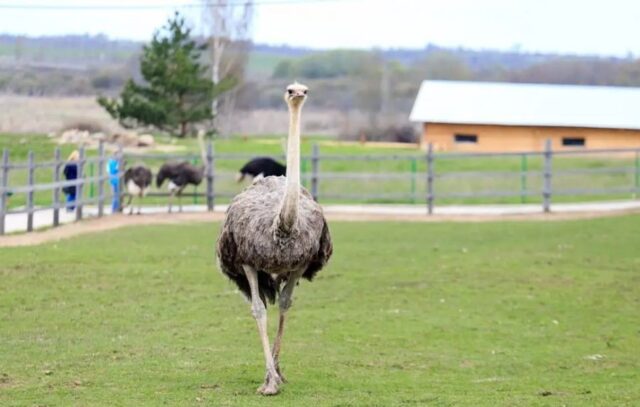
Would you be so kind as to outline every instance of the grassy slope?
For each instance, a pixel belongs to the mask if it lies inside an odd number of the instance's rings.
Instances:
[[[212,249],[219,225],[210,224],[132,228],[30,248],[0,249],[0,405],[8,405],[328,405],[525,405],[634,405],[640,398],[640,342],[638,312],[640,294],[639,217],[625,217],[578,222],[457,224],[333,223],[332,228],[336,249],[332,263],[312,284],[304,282],[297,289],[284,344],[283,368],[290,382],[278,398],[264,399],[253,394],[263,376],[263,361],[256,331],[246,303],[214,269]],[[275,329],[272,309],[270,316],[271,333]],[[604,355],[600,360],[589,360],[589,355]]]

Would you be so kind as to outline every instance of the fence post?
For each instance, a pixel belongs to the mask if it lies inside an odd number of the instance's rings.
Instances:
[[[640,188],[640,159],[638,150],[636,150],[635,155],[635,190],[632,197],[636,198],[638,193],[638,191]]]
[[[416,202],[416,188],[417,166],[417,162],[415,158],[412,158],[410,162],[411,166],[411,200],[414,205]]]
[[[104,150],[104,142],[101,140],[98,147],[98,194],[97,198],[98,212],[98,217],[102,217],[104,213],[104,175],[105,171]]]
[[[307,161],[308,160],[303,157],[301,157],[301,183],[303,187],[307,188],[307,184],[308,184],[306,175],[308,171],[307,166]]]
[[[214,186],[214,163],[215,165],[214,156],[214,149],[213,144],[210,139],[207,146],[206,158],[207,160],[206,166],[207,178],[207,211],[213,211],[215,203]]]
[[[526,203],[527,197],[527,185],[528,167],[527,154],[523,153],[521,156],[521,164],[520,185],[521,203]]]
[[[427,182],[426,189],[427,211],[428,215],[432,215],[434,207],[434,193],[433,189],[434,183],[434,172],[433,163],[434,159],[433,152],[433,147],[432,143],[429,143],[427,149],[426,161],[427,163]]]
[[[116,212],[122,212],[122,206],[124,184],[124,180],[125,164],[123,148],[122,144],[119,144],[117,152],[118,170],[117,178],[118,176],[116,192],[114,190],[114,197],[111,199],[116,199],[116,204],[112,211],[112,214]]]
[[[60,181],[61,155],[61,152],[59,147],[56,147],[54,153],[54,161],[55,159],[53,178],[54,183],[53,194],[53,227],[59,226],[60,196],[60,187],[57,185]]]
[[[194,185],[194,189],[193,202],[194,205],[197,205],[198,201],[198,196],[197,192],[198,188],[198,185]],[[192,165],[195,167],[197,167],[198,159],[199,158],[195,157],[192,160]],[[207,163],[201,163],[204,165]]]
[[[319,147],[315,142],[312,147],[312,165],[311,188],[311,193],[314,200],[318,203],[319,197],[319,180],[318,176],[319,166]]]
[[[81,220],[83,215],[83,197],[85,180],[84,177],[85,151],[84,147],[81,147],[79,153],[79,159],[77,164],[76,197],[76,220]]]
[[[34,162],[34,155],[31,149],[28,154],[28,179],[27,181],[29,189],[27,193],[27,232],[33,231],[34,199],[34,173],[35,169]]]
[[[543,175],[544,179],[543,190],[543,211],[548,214],[551,210],[552,188],[552,142],[550,138],[545,141],[544,158],[544,170]]]
[[[94,196],[95,189],[94,180],[93,181],[95,171],[94,168],[94,163],[90,161],[89,166],[89,176],[91,180],[89,184],[89,197],[91,200]]]
[[[7,188],[8,184],[9,166],[9,151],[6,147],[3,151],[2,161],[2,165],[1,172],[2,170],[1,187],[2,192],[0,195],[0,235],[3,235],[5,232],[5,222],[7,209],[8,205],[7,203],[8,193]]]

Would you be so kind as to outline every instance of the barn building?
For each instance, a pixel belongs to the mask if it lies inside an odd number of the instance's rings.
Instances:
[[[438,81],[423,81],[410,116],[411,121],[421,123],[423,127],[422,143],[432,143],[436,151],[471,151],[494,152],[517,151],[542,151],[546,139],[551,139],[553,149],[585,149],[640,147],[640,88],[588,86]]]

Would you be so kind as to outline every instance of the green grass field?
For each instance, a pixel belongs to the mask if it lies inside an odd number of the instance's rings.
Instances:
[[[378,178],[361,179],[343,178],[321,179],[319,185],[320,201],[326,203],[410,203],[423,204],[426,196],[426,162],[423,151],[413,148],[381,148],[369,145],[349,144],[336,144],[334,140],[319,136],[309,136],[304,138],[301,148],[303,179],[308,187],[311,168],[310,156],[313,144],[318,144],[322,155],[394,155],[411,157],[415,159],[371,161],[324,159],[320,162],[321,172],[337,175],[354,174],[401,175],[401,178],[382,179]],[[442,155],[435,162],[436,174],[445,175],[455,172],[508,172],[509,176],[498,175],[483,177],[468,175],[452,178],[435,178],[436,204],[537,203],[542,201],[542,157],[528,157],[526,164],[529,174],[522,177],[523,162],[521,157],[497,157],[453,158]],[[594,155],[589,157],[559,156],[554,159],[553,166],[555,170],[620,170],[616,172],[581,174],[555,174],[552,183],[555,190],[571,188],[640,188],[640,160],[636,156]],[[283,155],[282,136],[246,138],[234,137],[215,141],[215,151],[222,154],[235,153],[250,156]],[[54,145],[50,138],[42,136],[28,136],[0,135],[0,147],[10,148],[12,162],[26,162],[28,149],[33,148],[37,161],[52,160]],[[234,196],[245,186],[235,184],[235,175],[248,158],[216,159],[216,192]],[[570,202],[635,198],[630,192],[588,196],[582,195],[555,195],[553,202]],[[198,145],[194,139],[175,141],[176,146],[183,149],[175,154],[190,154],[199,163]],[[441,197],[445,194],[464,193],[483,193],[491,192],[511,192],[515,196],[483,197]],[[27,177],[27,170],[15,170],[10,177],[10,184],[25,184]],[[36,182],[52,182],[52,170],[43,168],[36,171]],[[38,192],[35,198],[38,205],[51,203],[51,192]],[[145,163],[155,171],[165,162],[160,159],[145,159]],[[26,201],[25,193],[12,198],[11,207],[24,205]],[[358,196],[377,195],[369,198],[337,198],[345,193]],[[165,204],[166,198],[154,199],[148,198],[146,203]],[[63,158],[67,156],[74,147],[66,145],[62,147]],[[216,199],[218,203],[229,202],[229,197]],[[138,162],[140,158],[128,157],[132,164]],[[88,155],[96,155],[95,150],[88,150]],[[88,195],[91,189],[85,188]]]
[[[521,223],[332,223],[335,257],[314,283],[302,282],[296,292],[283,347],[282,367],[289,381],[275,398],[262,398],[254,393],[264,374],[262,351],[248,305],[214,267],[213,247],[219,224],[195,224],[130,228],[32,247],[0,249],[0,406],[83,406],[177,405],[237,406],[392,406],[396,405],[473,406],[633,406],[640,400],[640,257],[639,216],[584,221]],[[270,330],[273,336],[276,312],[270,308]]]

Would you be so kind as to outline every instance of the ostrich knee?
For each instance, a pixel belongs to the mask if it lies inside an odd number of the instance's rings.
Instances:
[[[293,291],[297,283],[299,276],[292,276],[287,282],[281,291],[279,297],[279,304],[280,312],[283,314],[291,307],[292,303],[292,297]]]
[[[252,300],[251,312],[253,317],[258,321],[261,321],[262,319],[266,319],[266,309],[263,303],[259,298],[257,301]]]
[[[286,313],[287,310],[291,307],[292,303],[292,297],[290,293],[283,292],[279,299],[279,308],[281,312],[282,313]]]

